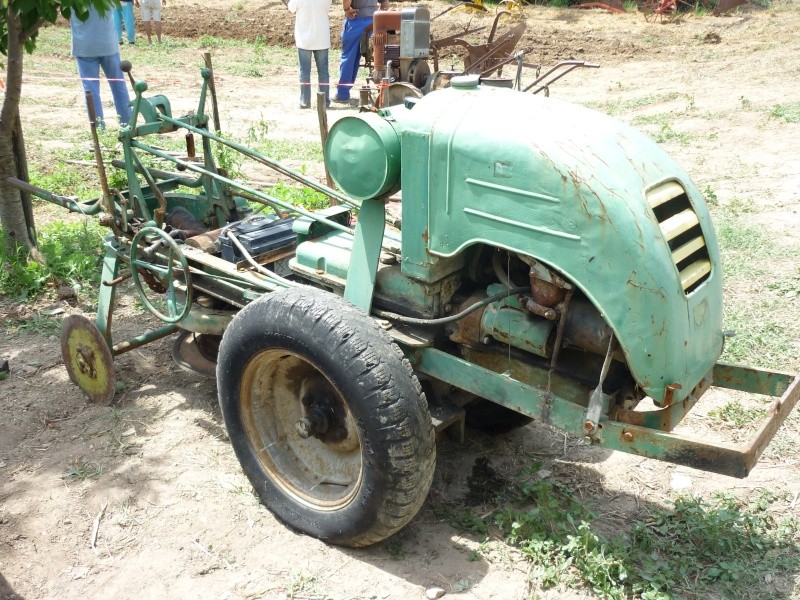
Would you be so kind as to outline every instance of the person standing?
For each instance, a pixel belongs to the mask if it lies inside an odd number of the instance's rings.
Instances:
[[[162,6],[166,6],[166,0],[139,0],[142,21],[144,22],[144,28],[148,40],[148,44],[152,44],[152,29],[154,28],[158,43],[161,43],[162,24],[161,23],[161,10]]]
[[[360,60],[360,43],[362,36],[373,21],[373,15],[378,7],[378,0],[342,0],[342,4],[346,18],[341,36],[342,44],[342,52],[340,68],[340,76],[336,94],[332,101],[339,103],[349,103],[350,93],[357,76]],[[382,0],[379,7],[385,11],[388,7],[388,0]]]
[[[316,66],[318,77],[318,89],[325,94],[326,106],[330,105],[329,94],[329,79],[328,56],[330,45],[330,34],[329,13],[331,5],[331,0],[289,0],[288,5],[289,11],[295,14],[295,40],[298,52],[300,72],[300,109],[310,108],[311,82],[311,60],[313,55]]]
[[[135,44],[135,28],[134,5],[139,6],[138,0],[120,0],[118,5],[112,8],[115,28],[117,33],[119,44],[123,44],[122,30],[124,25],[127,40],[129,44]]]
[[[90,4],[86,18],[82,20],[73,12],[70,21],[72,40],[72,53],[76,60],[78,71],[84,90],[92,93],[95,115],[102,129],[105,125],[100,95],[99,72],[102,68],[111,89],[115,107],[121,125],[127,125],[131,116],[130,99],[125,79],[120,67],[120,58],[117,39],[112,17],[109,10],[102,15]]]

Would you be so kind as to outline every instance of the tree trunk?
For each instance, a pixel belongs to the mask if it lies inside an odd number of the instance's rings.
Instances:
[[[7,178],[19,176],[15,154],[14,131],[18,123],[22,80],[24,44],[21,19],[8,5],[7,8],[8,44],[6,66],[6,92],[0,116],[0,221],[9,247],[20,245],[30,249],[32,240],[28,232],[24,207],[20,192],[6,183]]]
[[[18,114],[12,136],[12,145],[16,162],[17,178],[22,181],[29,182],[29,175],[26,150],[21,120]],[[37,244],[37,236],[35,228],[31,194],[25,191],[20,191],[20,196],[26,223],[26,228],[30,239],[35,247]]]

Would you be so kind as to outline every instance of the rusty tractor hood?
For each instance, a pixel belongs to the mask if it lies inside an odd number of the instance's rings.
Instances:
[[[553,99],[513,91],[472,85],[430,93],[411,107],[395,107],[381,113],[400,134],[402,142],[403,232],[405,254],[407,240],[420,240],[429,259],[452,256],[477,243],[489,244],[534,257],[566,275],[586,294],[613,328],[638,384],[658,403],[663,402],[666,385],[681,384],[673,399],[681,400],[709,373],[722,351],[722,283],[717,241],[705,202],[685,171],[650,138],[613,118],[588,108]]]

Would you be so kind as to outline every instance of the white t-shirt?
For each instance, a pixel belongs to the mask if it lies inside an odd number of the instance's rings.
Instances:
[[[289,0],[288,9],[296,15],[295,26],[295,41],[298,48],[306,50],[321,50],[330,48],[330,36],[329,13],[331,6],[331,0]]]

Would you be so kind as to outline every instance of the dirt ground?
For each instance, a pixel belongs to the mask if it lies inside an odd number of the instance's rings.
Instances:
[[[537,424],[495,439],[470,431],[464,444],[444,440],[438,445],[437,469],[431,495],[418,516],[398,536],[370,548],[355,550],[332,547],[283,527],[256,499],[232,452],[219,412],[214,381],[179,369],[170,362],[171,338],[119,356],[115,366],[122,387],[111,407],[92,406],[69,380],[61,360],[57,330],[23,326],[52,308],[92,316],[93,307],[69,301],[20,306],[2,298],[3,330],[0,358],[10,360],[11,376],[0,383],[0,598],[325,598],[344,599],[425,598],[425,590],[437,585],[455,599],[592,598],[591,592],[529,589],[527,561],[501,541],[460,534],[441,516],[443,508],[471,506],[479,515],[486,507],[468,496],[467,479],[477,458],[489,458],[496,471],[509,475],[533,460],[543,461],[547,476],[572,487],[578,497],[601,510],[602,525],[612,532],[674,497],[678,489],[703,495],[722,489],[739,495],[763,486],[786,496],[783,511],[795,510],[800,489],[800,425],[796,419],[781,432],[747,480],[739,480],[589,448]],[[748,218],[764,226],[783,247],[800,248],[800,125],[769,117],[772,106],[800,102],[800,7],[794,2],[775,2],[771,9],[748,6],[727,17],[690,16],[676,22],[649,24],[639,15],[526,7],[520,16],[529,23],[523,45],[533,48],[528,60],[548,65],[573,56],[601,64],[601,69],[579,70],[552,87],[552,96],[605,107],[631,122],[639,116],[649,134],[669,133],[662,142],[703,189],[714,189],[718,214],[747,207]],[[226,55],[241,51],[221,46],[213,50],[224,129],[241,135],[254,121],[267,120],[271,137],[317,141],[316,114],[297,109],[296,64],[261,64],[261,79],[225,72]],[[291,46],[293,25],[279,0],[257,4],[174,0],[164,10],[165,49],[182,57],[185,49],[170,42],[202,36],[231,37]],[[80,91],[50,77],[71,59],[66,55],[28,61],[23,119],[27,128],[82,120]],[[187,68],[137,73],[150,81],[153,92],[169,95],[177,112],[192,107],[199,86],[186,82]],[[798,280],[798,266],[777,261],[754,270],[753,281],[725,288],[729,297],[759,296],[774,282]],[[719,394],[710,396],[688,420],[685,431],[708,438],[746,438],[745,432],[720,431],[707,412],[726,400]],[[156,324],[136,310],[132,294],[122,294],[114,338],[127,339]],[[453,34],[471,23],[486,25],[492,16],[454,11],[434,21],[434,35]],[[795,338],[777,365],[770,356],[753,357],[766,366],[800,371],[800,344]],[[800,294],[778,297],[772,309],[792,321],[800,314]],[[770,580],[776,598],[800,598],[800,579]],[[51,126],[49,138],[28,141],[38,158],[65,142]],[[335,2],[331,14],[337,36],[341,12]],[[133,61],[148,48],[124,48]],[[330,121],[352,112],[338,107],[329,114]],[[448,5],[435,2],[433,15]]]

